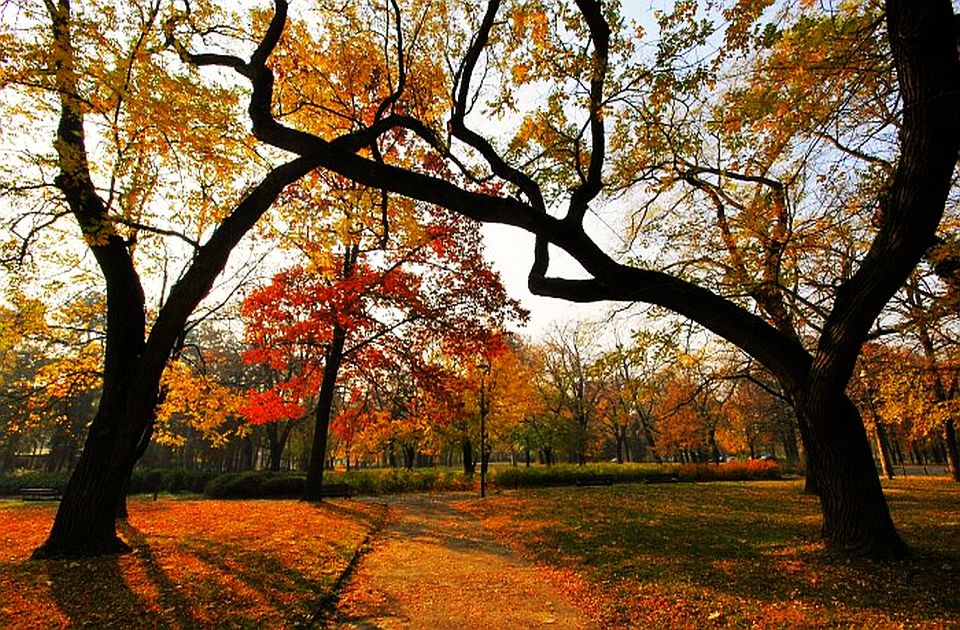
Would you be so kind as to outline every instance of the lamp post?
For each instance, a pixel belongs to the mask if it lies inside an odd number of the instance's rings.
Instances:
[[[484,499],[486,492],[486,481],[485,483],[487,463],[485,421],[488,411],[487,407],[488,403],[486,399],[486,378],[489,374],[491,368],[490,363],[484,359],[478,365],[480,372],[480,395],[479,404],[480,426],[480,496]]]

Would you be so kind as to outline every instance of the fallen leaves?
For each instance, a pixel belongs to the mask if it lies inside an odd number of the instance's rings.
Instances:
[[[546,575],[605,627],[691,627],[746,626],[775,628],[825,626],[882,627],[946,627],[960,619],[960,615],[960,531],[955,525],[960,509],[960,492],[946,479],[907,479],[887,484],[889,504],[902,534],[917,553],[913,560],[888,564],[830,556],[816,543],[819,523],[816,500],[799,492],[797,482],[677,484],[667,487],[625,484],[586,493],[570,487],[509,492],[481,501],[463,501],[458,506],[478,517],[488,531],[543,567]]]
[[[130,520],[118,529],[133,550],[130,554],[75,560],[29,561],[29,553],[43,542],[52,522],[55,505],[34,506],[12,501],[0,504],[0,528],[5,545],[0,561],[0,627],[49,628],[76,626],[115,627],[280,627],[307,623],[313,618],[369,532],[383,516],[381,508],[358,502],[327,502],[316,506],[294,501],[134,500],[129,502]]]

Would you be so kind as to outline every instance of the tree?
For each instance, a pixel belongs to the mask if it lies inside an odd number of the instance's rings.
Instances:
[[[928,258],[932,260],[937,282],[932,278],[922,277],[919,269],[911,277],[904,290],[905,320],[901,329],[913,338],[922,355],[926,375],[923,379],[931,389],[934,401],[939,413],[933,414],[927,422],[932,421],[942,435],[950,474],[954,481],[960,482],[960,448],[958,444],[955,417],[951,410],[960,392],[954,367],[957,353],[957,341],[950,333],[952,320],[956,314],[955,294],[957,278],[951,268],[955,263],[955,244],[945,241],[931,249]],[[937,284],[947,286],[938,291]]]
[[[246,360],[287,371],[283,378],[272,384],[272,400],[288,403],[272,405],[277,420],[293,419],[291,408],[309,397],[316,399],[313,447],[305,491],[306,499],[320,499],[328,430],[334,414],[335,390],[344,370],[348,381],[359,382],[365,375],[391,368],[407,374],[419,385],[394,401],[395,418],[421,424],[425,419],[413,409],[423,401],[417,390],[428,389],[433,374],[426,356],[435,348],[458,356],[484,342],[487,330],[524,315],[515,302],[507,297],[498,277],[485,263],[477,225],[453,221],[445,214],[419,204],[398,210],[387,207],[390,229],[368,243],[357,226],[365,226],[361,208],[345,209],[353,234],[332,260],[321,247],[310,266],[292,268],[275,276],[271,284],[251,293],[243,303],[248,340],[252,345]],[[272,420],[268,414],[259,417],[264,423]],[[412,448],[412,437],[405,446]]]
[[[247,142],[229,123],[233,94],[200,81],[193,69],[170,63],[159,3],[121,9],[92,2],[88,14],[104,19],[78,19],[67,0],[49,1],[22,14],[28,26],[16,32],[17,49],[4,68],[3,85],[22,90],[22,99],[38,94],[37,103],[50,103],[57,122],[53,161],[58,198],[45,197],[58,208],[51,214],[71,217],[101,275],[107,297],[102,391],[81,454],[63,494],[49,537],[35,557],[108,553],[127,549],[116,533],[114,515],[134,465],[151,439],[162,374],[186,322],[226,264],[230,252],[287,185],[316,167],[316,159],[298,157],[270,169],[257,184],[238,193],[235,165],[245,162]],[[164,298],[149,326],[141,273],[140,245],[155,239],[176,241],[189,247],[188,260],[172,287],[164,287]],[[162,203],[164,178],[176,173],[177,162],[202,180],[180,200],[189,211],[181,215],[168,210],[179,203]],[[88,149],[88,134],[112,149],[112,157]],[[48,192],[49,181],[36,186],[15,187],[15,193]]]
[[[605,352],[595,366],[603,374],[607,389],[605,394],[608,398],[610,407],[616,410],[611,428],[614,432],[618,462],[625,456],[628,461],[643,461],[644,457],[650,456],[659,463],[661,455],[657,448],[655,409],[672,369],[673,358],[676,348],[675,331],[657,331],[639,330],[632,334],[632,344],[627,346],[617,340],[615,347]]]
[[[565,435],[564,446],[571,461],[584,466],[596,432],[594,424],[602,397],[603,389],[598,374],[591,368],[599,356],[598,332],[596,327],[584,324],[555,329],[543,347],[543,369],[540,393],[545,399],[545,406],[550,409],[556,417],[564,419],[560,426]]]
[[[244,431],[236,422],[240,414],[241,400],[240,392],[235,388],[221,383],[215,373],[205,373],[194,369],[181,358],[169,362],[161,380],[162,400],[157,410],[154,432],[154,439],[157,445],[183,449],[180,465],[191,470],[195,465],[194,457],[188,453],[196,450],[195,442],[202,441],[214,449],[223,449],[233,436]]]
[[[240,68],[253,88],[250,112],[256,136],[264,142],[300,155],[317,156],[324,167],[362,183],[447,207],[473,219],[515,225],[538,236],[529,286],[536,293],[578,301],[640,301],[663,306],[696,322],[738,346],[773,373],[802,418],[809,463],[816,472],[824,518],[822,536],[831,549],[879,557],[900,556],[906,550],[890,518],[873,466],[863,423],[845,391],[861,347],[874,320],[931,244],[943,211],[957,152],[957,59],[952,7],[949,2],[912,3],[892,0],[885,3],[888,55],[894,67],[903,107],[899,125],[897,166],[885,179],[869,250],[839,285],[816,344],[810,350],[742,306],[705,287],[665,271],[618,262],[589,236],[583,224],[591,205],[604,190],[605,164],[617,154],[607,146],[608,135],[622,113],[613,97],[621,87],[617,72],[634,41],[612,6],[589,0],[556,6],[557,38],[551,40],[544,6],[529,14],[521,3],[511,14],[499,0],[490,0],[478,16],[468,10],[460,23],[475,29],[447,43],[464,42],[446,80],[450,115],[446,121],[413,119],[403,111],[403,83],[387,108],[392,112],[364,128],[368,137],[414,133],[427,151],[450,164],[458,176],[447,179],[358,155],[355,148],[284,124],[272,115],[274,79],[265,54],[252,65],[230,56],[194,55],[193,62]],[[468,120],[484,77],[504,81],[490,60],[510,58],[515,79],[530,76],[530,59],[555,71],[547,106],[522,129],[538,132],[539,160],[518,160],[470,128]],[[550,246],[564,250],[583,266],[587,279],[549,278]],[[279,0],[260,50],[270,53],[286,22],[286,2]],[[510,41],[523,53],[500,58],[495,49]],[[503,184],[495,191],[475,185],[486,177]],[[547,210],[558,207],[565,196],[566,213],[558,219]],[[458,157],[463,149],[474,157],[469,166]],[[569,120],[578,111],[579,123]],[[446,129],[446,138],[433,130]]]

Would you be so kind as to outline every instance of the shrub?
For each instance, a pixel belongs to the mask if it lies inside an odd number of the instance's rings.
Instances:
[[[781,471],[776,462],[770,461],[751,460],[730,462],[718,465],[710,464],[662,464],[632,463],[618,464],[608,463],[580,466],[565,464],[550,466],[512,467],[495,468],[491,470],[490,480],[493,485],[502,488],[535,487],[569,485],[602,477],[611,477],[615,483],[652,483],[668,481],[709,481],[775,479],[781,478]]]
[[[562,464],[552,466],[506,467],[492,469],[491,482],[501,488],[535,487],[569,485],[574,485],[578,482],[593,480],[602,477],[610,477],[617,483],[630,483],[658,481],[676,478],[680,466],[675,465],[643,464],[628,463],[622,464],[605,463],[582,466]]]
[[[282,475],[270,475],[262,478],[259,490],[259,496],[264,497],[298,497],[302,495],[305,482],[305,478],[300,476]]]
[[[458,470],[435,468],[425,468],[412,470],[400,469],[367,469],[345,472],[325,473],[325,480],[331,483],[344,483],[350,486],[356,494],[376,495],[411,492],[467,490],[475,487],[476,481]]]
[[[263,480],[274,473],[249,471],[247,472],[222,474],[208,482],[204,489],[204,494],[213,498],[249,498],[260,497]]]
[[[69,472],[48,472],[32,470],[18,470],[8,473],[0,474],[0,495],[14,495],[19,493],[20,488],[27,487],[55,487],[64,488],[69,478]]]
[[[680,467],[680,480],[699,481],[737,481],[771,479],[780,479],[782,475],[779,465],[775,461],[757,460],[748,460],[744,461],[731,461],[719,465],[709,464],[685,464]]]
[[[179,493],[183,492],[202,493],[207,482],[219,475],[219,473],[208,471],[190,471],[179,469],[138,468],[134,470],[128,492],[134,494],[161,492]]]

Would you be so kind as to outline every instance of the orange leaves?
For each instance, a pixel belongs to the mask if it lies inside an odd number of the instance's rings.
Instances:
[[[367,533],[382,516],[380,508],[357,503],[346,509],[329,504],[315,506],[292,501],[130,500],[130,524],[120,526],[120,533],[135,550],[131,554],[80,560],[29,561],[31,549],[40,544],[53,518],[53,506],[27,506],[18,503],[0,506],[0,527],[4,552],[0,557],[0,625],[48,627],[86,626],[107,627],[147,626],[196,627],[234,626],[281,627],[304,624],[314,613],[318,602],[328,595]]]
[[[307,410],[297,402],[285,400],[276,389],[270,389],[263,392],[252,391],[248,393],[245,401],[238,410],[251,424],[256,425],[286,420],[297,420],[306,415]]]

